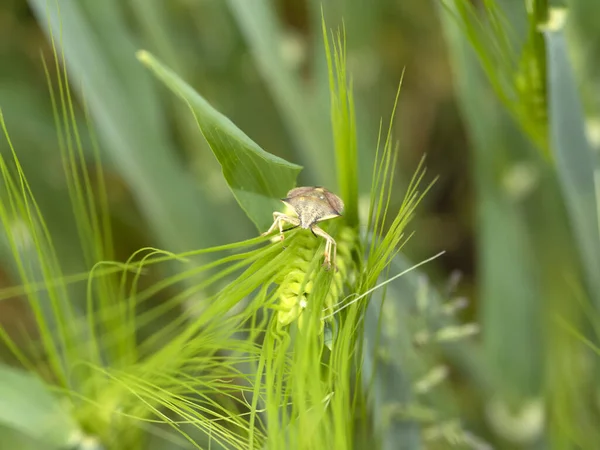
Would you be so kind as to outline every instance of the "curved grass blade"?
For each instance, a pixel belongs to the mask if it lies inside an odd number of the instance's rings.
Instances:
[[[223,174],[238,203],[261,232],[266,230],[272,222],[271,212],[280,207],[279,199],[284,197],[288,190],[294,187],[301,166],[290,163],[263,150],[228,119],[214,108],[190,86],[169,69],[162,64],[148,52],[140,51],[138,55],[139,60],[152,70],[157,77],[170,89],[187,103],[195,117],[201,131],[222,167]]]
[[[549,156],[545,100],[545,59],[543,43],[537,30],[537,21],[544,15],[542,3],[532,2],[529,17],[528,31],[519,33],[515,29],[521,25],[525,10],[519,2],[499,2],[492,0],[484,0],[482,7],[482,15],[476,6],[465,0],[443,0],[439,5],[467,39],[472,47],[488,80],[496,95],[510,115],[537,147],[544,157]],[[523,47],[519,52],[514,50]]]

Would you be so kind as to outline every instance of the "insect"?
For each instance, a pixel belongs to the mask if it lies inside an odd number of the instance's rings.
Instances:
[[[283,229],[284,223],[292,224],[293,228],[298,227],[305,229],[310,229],[314,235],[324,238],[326,240],[324,265],[330,269],[332,260],[334,268],[336,267],[336,256],[337,244],[335,240],[318,226],[317,223],[338,217],[343,214],[344,204],[342,200],[336,195],[322,187],[317,186],[315,187],[299,187],[291,190],[287,193],[287,197],[280,200],[292,209],[296,216],[291,216],[278,212],[273,213],[274,222],[268,230],[262,234],[263,236],[272,232],[275,228],[279,228],[280,234],[280,240],[284,240]]]

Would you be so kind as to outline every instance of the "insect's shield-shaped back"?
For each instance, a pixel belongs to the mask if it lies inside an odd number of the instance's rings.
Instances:
[[[344,204],[341,198],[324,188],[318,187],[301,187],[293,189],[289,191],[287,197],[281,200],[293,210],[295,216],[299,217],[302,228],[307,228],[313,224],[338,217],[343,214]]]

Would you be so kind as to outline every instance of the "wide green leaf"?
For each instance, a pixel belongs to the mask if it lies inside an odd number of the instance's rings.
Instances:
[[[549,103],[550,137],[555,159],[558,176],[569,214],[574,233],[585,268],[589,287],[597,305],[600,305],[600,245],[597,210],[598,206],[595,191],[594,170],[597,164],[587,139],[584,128],[585,120],[575,78],[567,51],[567,45],[562,24],[549,24],[544,33],[547,49],[549,78],[548,85]],[[560,15],[560,11],[554,10]]]
[[[264,231],[272,221],[271,212],[280,207],[279,199],[285,196],[288,190],[295,186],[296,178],[302,166],[290,163],[263,150],[226,117],[215,109],[189,85],[149,53],[141,50],[137,57],[169,88],[187,103],[195,117],[201,131],[222,167],[223,175],[239,204],[259,230]]]
[[[81,434],[75,422],[57,399],[38,378],[30,374],[5,366],[0,365],[0,425],[17,431],[31,438],[44,442],[46,448],[56,448],[65,447]]]
[[[309,176],[325,186],[333,186],[335,182],[335,172],[329,169],[333,164],[333,153],[325,150],[330,144],[329,124],[318,117],[326,112],[326,103],[321,104],[302,82],[301,74],[285,57],[283,45],[290,37],[286,36],[283,25],[277,15],[274,3],[263,0],[228,0],[227,4],[243,35],[256,64],[268,87],[287,127],[297,145],[298,154],[306,168]]]

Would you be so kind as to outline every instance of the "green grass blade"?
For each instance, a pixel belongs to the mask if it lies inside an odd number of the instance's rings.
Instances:
[[[536,178],[527,172],[521,181],[526,181],[522,189],[513,188],[510,183],[512,173],[518,174],[524,161],[531,160],[536,151],[512,121],[510,112],[499,108],[502,99],[495,99],[479,65],[477,52],[472,51],[468,37],[452,15],[451,6],[439,7],[455,73],[456,89],[461,109],[473,147],[473,178],[475,183],[477,216],[475,220],[478,228],[479,293],[481,325],[484,344],[485,359],[489,367],[493,389],[503,401],[514,401],[517,406],[542,395],[543,355],[544,348],[542,339],[544,303],[536,277],[534,248],[530,240],[529,229],[521,204],[535,184]],[[506,332],[510,323],[510,333]]]
[[[593,155],[585,133],[585,119],[571,62],[567,52],[567,45],[562,22],[565,10],[553,10],[553,16],[558,23],[549,23],[543,32],[547,46],[547,53],[549,77],[549,113],[552,148],[555,157],[558,176],[576,241],[578,245],[591,294],[596,304],[600,306],[600,240],[597,211],[598,205],[595,193],[594,169],[598,167],[597,158]]]
[[[358,227],[358,159],[356,123],[352,85],[347,74],[346,61],[347,55],[345,30],[340,30],[336,33],[332,33],[332,47],[329,42],[328,31],[323,16],[322,25],[322,30],[329,76],[330,98],[330,111],[333,132],[338,182],[340,193],[345,203],[345,218],[350,226]]]
[[[315,100],[323,112],[327,107],[327,103],[331,96],[325,48],[322,44],[323,38],[317,32],[322,28],[323,16],[328,24],[328,33],[331,38],[329,29],[344,28],[346,37],[345,46],[345,58],[349,64],[348,78],[352,85],[353,104],[355,104],[356,121],[359,125],[360,131],[356,137],[358,148],[358,183],[362,194],[368,191],[371,181],[370,169],[362,170],[373,166],[374,162],[373,144],[376,139],[380,117],[383,113],[381,99],[391,100],[397,84],[397,75],[395,71],[392,77],[384,77],[372,70],[379,62],[374,49],[378,47],[382,31],[387,25],[382,28],[382,21],[387,7],[385,2],[324,2],[320,0],[310,0],[305,3],[308,11],[308,29],[312,31],[307,41],[311,48],[309,64],[311,68],[311,88],[314,92]],[[404,174],[399,167],[399,181],[411,173]]]
[[[522,3],[485,0],[481,9],[466,0],[443,0],[440,4],[448,16],[461,30],[475,52],[491,86],[507,111],[530,139],[536,144],[537,149],[545,157],[549,156],[545,100],[545,65],[544,44],[537,29],[537,22],[544,13],[543,2],[531,2],[528,31],[520,33],[515,31],[515,26],[521,24],[526,11]]]
[[[222,167],[224,177],[241,207],[260,231],[266,230],[272,222],[271,213],[280,207],[279,199],[284,197],[288,190],[294,186],[301,167],[266,152],[239,129],[227,118],[216,110],[201,96],[169,69],[164,66],[149,53],[142,51],[137,56],[170,89],[187,103],[195,117],[199,127]]]
[[[567,25],[567,35],[569,39],[569,49],[574,67],[574,71],[578,79],[581,96],[586,110],[597,115],[600,111],[600,98],[597,94],[600,84],[600,60],[596,57],[600,51],[600,32],[598,28],[596,19],[600,13],[600,3],[588,0],[588,1],[569,2],[569,19]],[[594,146],[598,148],[597,139]]]
[[[210,226],[211,216],[202,212],[210,209],[210,202],[206,201],[183,166],[171,141],[151,79],[135,60],[136,45],[126,28],[125,19],[117,2],[98,2],[85,0],[77,2],[55,2],[44,0],[31,0],[29,3],[47,33],[53,35],[64,52],[70,73],[79,86],[83,86],[91,114],[95,121],[104,149],[132,190],[151,227],[164,247],[174,251],[208,246],[218,240],[219,228]],[[109,27],[110,33],[103,32]]]

